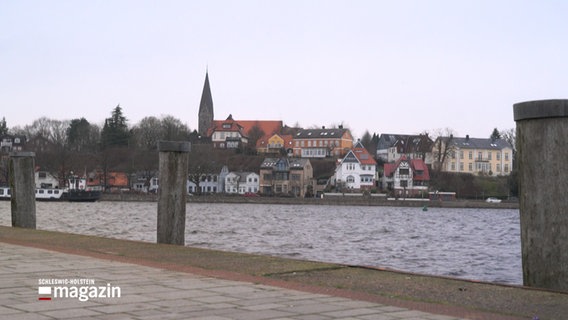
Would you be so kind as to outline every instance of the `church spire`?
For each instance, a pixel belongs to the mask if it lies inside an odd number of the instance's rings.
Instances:
[[[213,104],[208,75],[208,70],[206,70],[206,74],[205,81],[202,94],[201,99],[198,116],[198,131],[202,136],[206,136],[208,130],[212,124],[214,117]]]

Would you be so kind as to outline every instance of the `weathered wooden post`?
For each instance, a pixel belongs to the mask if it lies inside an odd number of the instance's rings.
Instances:
[[[10,152],[9,175],[11,198],[11,210],[12,226],[16,227],[36,229],[35,182],[35,153],[31,152]]]
[[[517,127],[516,139],[517,143],[517,158],[519,171],[521,236],[524,285],[568,291],[568,174],[567,165],[568,153],[568,100],[543,100],[518,103],[514,105],[514,117]]]
[[[185,245],[186,193],[187,195],[188,164],[190,146],[190,142],[166,141],[158,141],[159,161],[159,179],[158,202],[157,233],[157,243]]]

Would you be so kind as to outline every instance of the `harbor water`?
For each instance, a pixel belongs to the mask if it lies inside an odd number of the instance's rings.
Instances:
[[[421,208],[349,206],[187,203],[186,245],[190,246],[231,251],[271,255],[299,259],[387,268],[424,274],[448,276],[474,280],[511,284],[522,284],[521,252],[519,211],[515,209],[479,209],[431,208],[424,212]],[[118,202],[102,201],[93,203],[37,202],[37,229],[151,242],[156,242],[157,203],[153,202]],[[0,225],[11,226],[10,201],[0,201]]]

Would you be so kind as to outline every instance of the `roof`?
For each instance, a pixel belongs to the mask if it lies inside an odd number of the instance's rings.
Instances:
[[[212,136],[214,132],[220,131],[227,132],[239,132],[242,136],[246,136],[245,133],[244,128],[236,121],[232,118],[232,114],[231,116],[230,114],[226,120],[214,120],[211,125],[211,126],[208,130],[207,134],[208,136]]]
[[[301,158],[289,158],[283,157],[285,158],[265,158],[261,165],[261,169],[275,169],[278,163],[283,161],[287,162],[286,167],[287,170],[299,169],[303,169],[308,163],[309,165],[309,159]]]
[[[241,133],[241,135],[248,137],[252,129],[256,127],[260,129],[266,135],[271,135],[280,131],[282,127],[282,121],[278,120],[234,120],[231,114],[224,120],[213,120],[211,126],[208,131],[207,135],[210,136],[217,131],[237,131]],[[230,127],[226,128],[222,125],[230,125]]]
[[[233,174],[239,177],[239,181],[246,181],[246,179],[249,175],[253,174],[257,174],[253,172],[247,172],[239,171],[237,172],[231,172],[228,174]]]
[[[465,138],[459,137],[452,137],[452,145],[453,145],[461,149],[482,149],[497,150],[501,150],[505,148],[512,148],[509,142],[504,139],[497,139],[493,140],[490,138],[471,138],[467,135]]]
[[[320,129],[306,129],[298,131],[294,136],[295,139],[326,139],[335,138],[340,139],[349,129],[338,128],[340,129],[328,129],[322,128]]]
[[[381,134],[381,135],[377,144],[377,150],[384,150],[396,146],[399,153],[429,152],[430,152],[434,143],[430,137],[426,134],[413,135],[397,134]]]
[[[375,165],[377,164],[375,160],[371,154],[363,147],[362,143],[357,142],[353,148],[349,151],[343,159],[342,162],[358,162],[364,165]]]
[[[262,131],[263,131],[265,135],[271,135],[280,132],[280,131],[284,123],[280,120],[237,120],[238,124],[244,128],[244,132],[248,134],[253,127],[258,127]]]

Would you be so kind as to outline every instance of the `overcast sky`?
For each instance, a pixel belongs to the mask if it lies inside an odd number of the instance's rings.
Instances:
[[[197,129],[197,116],[206,69],[209,73],[216,120],[224,119],[231,113],[236,120],[282,120],[289,125],[299,124],[305,127],[344,124],[359,138],[366,130],[378,133],[414,133],[448,127],[461,136],[488,137],[495,126],[501,130],[514,127],[512,104],[524,101],[568,97],[568,1],[430,0],[312,1],[308,0],[260,1],[86,0],[52,1],[0,0],[0,118],[5,117],[9,127],[26,125],[43,116],[60,120],[84,117],[90,122],[101,124],[119,102],[131,126],[147,116],[173,115],[193,129]]]

